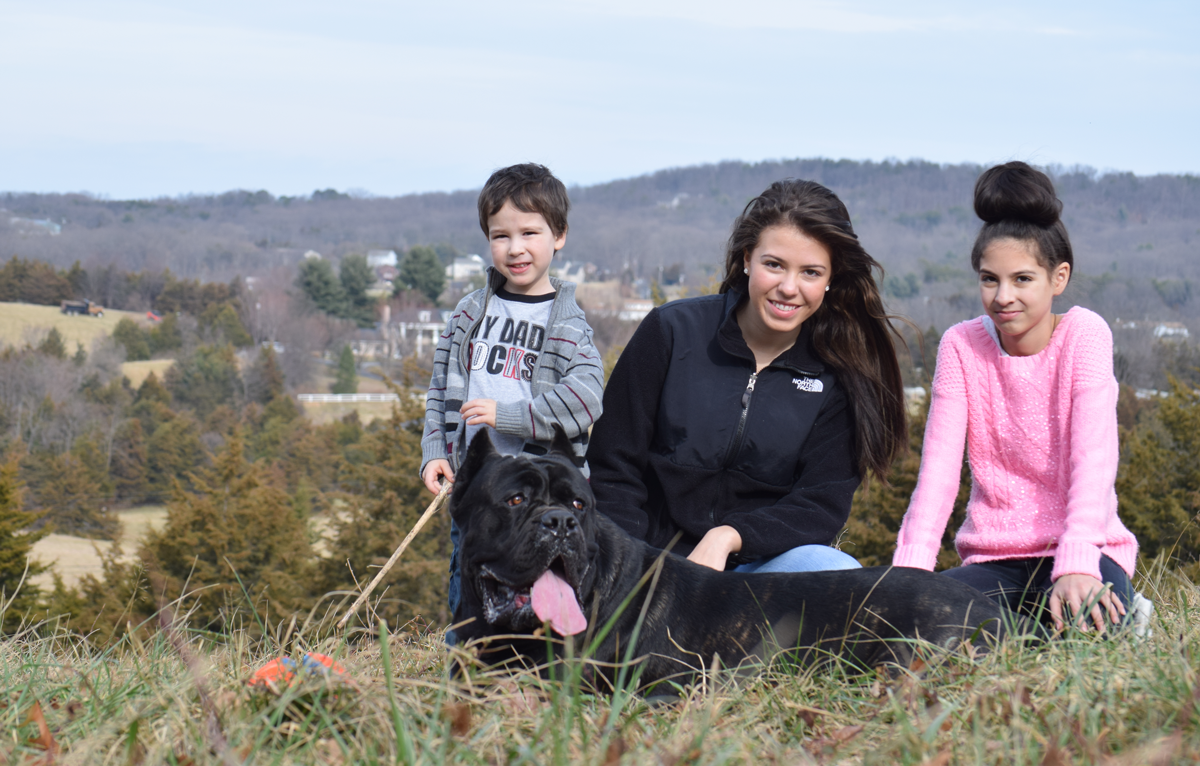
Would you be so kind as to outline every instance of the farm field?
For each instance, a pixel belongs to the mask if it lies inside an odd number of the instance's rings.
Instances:
[[[52,327],[56,328],[63,337],[68,354],[74,353],[77,343],[82,343],[85,350],[90,350],[93,341],[99,337],[111,334],[121,319],[126,317],[145,323],[145,315],[141,313],[112,310],[106,310],[103,317],[62,314],[59,307],[19,303],[0,303],[0,345],[22,346],[27,343],[37,344]]]
[[[129,379],[132,387],[137,390],[152,371],[161,382],[166,372],[175,362],[171,359],[157,359],[122,363],[121,368],[122,374]]]
[[[108,541],[94,540],[54,533],[35,543],[33,547],[33,557],[46,565],[50,563],[68,586],[75,585],[84,574],[101,574],[101,554],[107,553],[114,543]],[[143,506],[116,513],[122,528],[121,546],[126,555],[133,551],[149,529],[160,529],[165,523],[167,511],[163,506]],[[34,584],[48,588],[53,587],[51,571],[33,579]]]

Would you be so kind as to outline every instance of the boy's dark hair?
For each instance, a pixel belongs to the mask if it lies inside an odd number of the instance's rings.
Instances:
[[[974,195],[974,207],[977,214],[984,222],[972,250],[971,263],[976,272],[980,271],[982,255],[989,244],[998,239],[1012,239],[1033,245],[1034,256],[1049,273],[1065,262],[1073,268],[1073,252],[1066,228],[1060,217],[1063,205],[1057,196],[1052,182],[1047,175],[1024,162],[1014,161],[989,168],[977,180]]]
[[[483,232],[487,237],[489,218],[499,212],[505,202],[510,201],[519,210],[526,213],[537,213],[543,216],[557,238],[568,230],[567,217],[570,205],[565,185],[544,166],[533,162],[511,166],[495,171],[483,187],[478,199],[479,222]]]

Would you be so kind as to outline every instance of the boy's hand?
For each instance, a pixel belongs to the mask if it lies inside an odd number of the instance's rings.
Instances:
[[[439,481],[439,477],[444,476],[446,481],[453,482],[454,478],[453,472],[448,461],[444,459],[436,459],[430,461],[426,466],[425,470],[422,477],[427,489],[436,496],[440,492],[441,488]]]
[[[474,399],[463,404],[459,411],[468,425],[485,425],[496,428],[496,401],[491,399]]]
[[[1064,605],[1069,611],[1068,617],[1073,619],[1082,630],[1087,631],[1089,616],[1100,634],[1105,633],[1105,616],[1115,625],[1120,623],[1120,617],[1126,613],[1126,609],[1117,595],[1113,593],[1110,586],[1089,575],[1081,574],[1068,574],[1060,577],[1055,582],[1050,595],[1050,609],[1055,628],[1061,631],[1064,626]]]

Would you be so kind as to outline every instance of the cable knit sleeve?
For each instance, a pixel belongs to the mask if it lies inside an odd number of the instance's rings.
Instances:
[[[1102,547],[1106,544],[1106,532],[1119,456],[1116,405],[1118,387],[1113,370],[1113,346],[1111,330],[1102,318],[1091,312],[1079,311],[1071,349],[1069,486],[1064,530],[1058,539],[1052,580],[1067,574],[1086,574],[1101,579],[1099,565]]]
[[[958,491],[968,423],[966,366],[973,356],[962,332],[964,325],[958,325],[946,333],[939,347],[930,408],[924,436],[918,481],[900,530],[892,565],[934,570],[944,529],[953,510],[953,503]]]

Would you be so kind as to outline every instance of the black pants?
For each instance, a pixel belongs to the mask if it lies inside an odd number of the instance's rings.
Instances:
[[[1050,622],[1049,595],[1054,583],[1050,579],[1054,563],[1052,557],[1034,557],[986,562],[954,568],[941,573],[980,591],[996,602],[1014,611],[1022,613],[1046,623]],[[1108,583],[1127,611],[1122,620],[1122,625],[1131,618],[1133,593],[1131,582],[1125,571],[1107,555],[1102,555],[1100,562],[1101,582]]]

